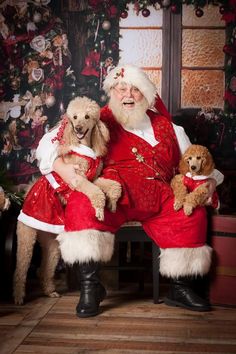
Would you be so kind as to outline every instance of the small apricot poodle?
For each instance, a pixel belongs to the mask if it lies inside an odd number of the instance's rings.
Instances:
[[[173,177],[171,184],[172,189],[174,193],[174,209],[177,211],[183,208],[185,215],[189,216],[197,206],[204,206],[208,197],[208,185],[207,181],[215,166],[211,154],[207,148],[201,145],[192,144],[186,151],[181,158],[179,165],[179,174]],[[212,198],[212,207],[218,207],[218,198],[215,191]]]
[[[100,108],[95,101],[93,101],[86,97],[77,97],[69,103],[65,116],[58,131],[55,143],[57,143],[58,155],[62,157],[65,163],[71,163],[77,166],[76,173],[76,177],[72,184],[74,189],[85,194],[89,198],[94,209],[96,217],[100,220],[104,220],[104,212],[105,204],[114,213],[116,209],[116,204],[121,194],[121,186],[118,182],[98,176],[102,170],[102,161],[101,157],[105,155],[107,150],[106,144],[109,140],[109,132],[106,126],[100,119]],[[20,215],[18,219],[17,230],[17,245],[16,268],[14,276],[13,296],[16,304],[22,304],[24,300],[27,272],[32,258],[33,248],[37,238],[42,248],[42,258],[39,275],[45,295],[52,297],[57,297],[59,296],[55,289],[54,276],[56,267],[60,257],[59,245],[55,237],[55,233],[51,234],[42,228],[40,228],[42,223],[38,223],[37,217],[26,215],[24,207],[28,205],[31,206],[32,200],[37,193],[43,180],[49,185],[53,179],[55,183],[55,175],[53,171],[48,177],[48,175],[40,177],[28,192]],[[72,189],[67,185],[66,193],[60,195],[60,192],[55,195],[59,197],[61,203],[66,204],[66,197]],[[43,209],[50,209],[50,201]],[[97,161],[91,166],[91,160]],[[39,227],[35,228],[34,220]],[[83,151],[88,151],[88,154],[83,154]],[[37,200],[34,199],[35,203],[37,207]],[[91,154],[91,158],[87,157]],[[30,206],[27,210],[31,210]]]

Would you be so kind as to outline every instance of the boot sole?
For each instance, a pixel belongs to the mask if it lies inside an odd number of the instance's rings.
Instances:
[[[169,306],[174,307],[178,307],[186,309],[197,312],[206,312],[211,311],[211,308],[209,307],[194,307],[186,305],[183,304],[177,301],[171,300],[167,298],[164,298],[164,303]]]
[[[92,317],[99,315],[100,311],[99,311],[95,313],[86,314],[88,313],[80,314],[82,313],[76,313],[77,317],[81,318],[85,318]]]

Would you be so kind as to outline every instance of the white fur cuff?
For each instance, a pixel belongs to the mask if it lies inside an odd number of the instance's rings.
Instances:
[[[105,232],[94,230],[89,229],[75,232],[65,232],[58,235],[56,239],[58,240],[61,253],[64,262],[71,265],[77,262],[82,263],[91,261],[100,262],[108,262],[111,258],[113,254],[115,235],[109,232]]]
[[[177,248],[161,249],[160,262],[160,271],[161,275],[172,278],[176,278],[184,276],[202,276],[208,273],[211,265],[211,260],[212,248],[206,245],[205,246],[194,248]]]

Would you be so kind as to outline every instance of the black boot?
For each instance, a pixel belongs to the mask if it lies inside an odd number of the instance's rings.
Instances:
[[[208,301],[203,299],[200,297],[192,290],[191,285],[192,279],[188,277],[184,277],[173,280],[171,280],[170,289],[168,296],[164,299],[165,305],[180,307],[188,309],[194,311],[210,311],[210,305]]]
[[[77,316],[80,317],[87,317],[96,316],[99,312],[99,305],[101,301],[105,298],[106,294],[106,290],[100,282],[98,274],[99,268],[99,263],[94,262],[90,261],[92,262],[79,264],[80,280],[81,287],[80,294],[80,300],[76,308]]]

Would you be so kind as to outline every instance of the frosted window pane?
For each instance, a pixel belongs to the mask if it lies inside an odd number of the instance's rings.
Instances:
[[[211,5],[203,7],[204,15],[200,18],[195,15],[195,11],[193,6],[189,5],[188,6],[184,5],[183,8],[182,22],[183,26],[195,26],[199,27],[199,26],[203,27],[212,26],[220,26],[224,27],[225,25],[224,21],[221,20],[222,15],[219,12],[219,8],[220,7]]]
[[[143,67],[161,67],[162,61],[162,30],[133,30],[121,29],[120,32],[121,37],[119,42],[120,50],[120,64],[132,64]]]
[[[208,66],[215,67],[224,66],[224,56],[223,47],[225,43],[225,30],[206,30],[208,29],[196,30],[187,29],[182,31],[182,66],[197,66],[204,67]]]
[[[223,108],[224,84],[224,72],[219,70],[182,70],[182,74],[181,105],[182,108],[191,108],[208,107]]]
[[[157,89],[158,94],[161,95],[161,85],[162,75],[162,71],[160,70],[144,70],[149,77],[150,79],[155,85]]]
[[[130,4],[129,6],[128,17],[125,19],[120,18],[120,27],[149,27],[156,26],[161,27],[162,25],[162,10],[155,10],[153,6],[147,7],[148,8],[150,12],[150,16],[146,17],[142,16],[141,11],[137,16],[136,13],[133,9],[134,5]]]

